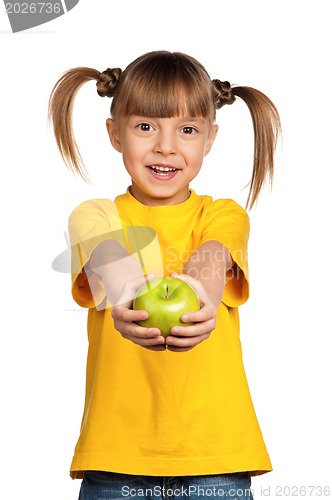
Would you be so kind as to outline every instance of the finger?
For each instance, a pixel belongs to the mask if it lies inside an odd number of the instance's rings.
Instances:
[[[114,327],[123,337],[141,345],[147,345],[160,344],[165,342],[165,340],[158,328],[147,328],[139,325],[133,322],[128,321],[124,321],[114,318]]]
[[[124,337],[132,339],[144,341],[149,340],[147,341],[159,339],[159,342],[164,339],[160,332],[157,328],[148,328],[142,327],[134,323],[118,321],[115,321],[114,324],[115,327]]]
[[[207,303],[202,306],[200,310],[191,312],[185,313],[181,316],[181,321],[184,323],[195,323],[207,321],[216,317],[216,311],[214,307]]]
[[[130,309],[125,305],[119,305],[112,308],[112,313],[111,313],[114,320],[116,320],[124,322],[135,322],[144,320],[148,318],[148,312],[143,310],[136,310]]]
[[[164,344],[165,345],[149,346],[140,346],[143,347],[149,350],[156,351],[162,351],[166,350],[166,345]]]
[[[171,334],[176,337],[183,337],[187,338],[194,337],[206,334],[210,334],[214,330],[216,326],[216,322],[214,318],[200,323],[195,323],[194,325],[184,326],[175,326],[171,328]]]
[[[122,335],[125,339],[130,341],[142,347],[147,347],[145,348],[152,347],[159,348],[160,346],[162,347],[166,347],[165,341],[164,337],[160,336],[155,338],[149,339],[144,339],[127,335]],[[161,349],[159,350],[163,350],[165,349]]]
[[[204,303],[209,300],[209,298],[206,291],[205,290],[204,286],[196,279],[186,274],[178,274],[174,273],[170,276],[180,279],[185,282],[193,288],[196,292],[202,302]]]
[[[157,350],[165,350],[163,349],[159,349],[157,348],[162,347],[166,348],[165,339],[163,336],[159,335],[158,337],[150,338],[144,338],[130,335],[122,334],[123,338],[143,347],[149,348],[153,347]]]
[[[121,334],[123,338],[143,347],[156,347],[165,345],[165,339],[158,330],[154,330],[142,328],[142,330],[136,330],[131,331],[131,329],[127,327],[122,328],[121,323],[117,329]]]
[[[203,335],[187,338],[182,337],[180,338],[178,337],[174,337],[171,335],[166,338],[166,343],[168,351],[169,350],[175,351],[179,351],[188,350],[196,346],[203,341],[207,339],[210,335],[210,333],[206,333]]]

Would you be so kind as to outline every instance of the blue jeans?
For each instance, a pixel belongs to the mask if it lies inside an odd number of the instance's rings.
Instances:
[[[213,500],[252,500],[253,498],[250,488],[251,480],[249,473],[239,473],[215,475],[174,477],[139,476],[97,471],[87,471],[81,485],[79,500],[139,500],[143,499],[156,500],[182,500],[186,499],[203,500],[207,497]]]

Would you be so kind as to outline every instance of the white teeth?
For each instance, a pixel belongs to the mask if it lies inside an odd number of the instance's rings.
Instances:
[[[169,167],[155,166],[154,165],[150,166],[151,169],[157,172],[159,171],[162,172],[175,172],[177,169]]]

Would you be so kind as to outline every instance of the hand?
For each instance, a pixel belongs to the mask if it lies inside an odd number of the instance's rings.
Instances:
[[[184,322],[194,322],[194,325],[172,327],[171,332],[173,334],[166,338],[166,343],[168,350],[176,352],[184,352],[189,350],[208,338],[216,326],[217,308],[211,301],[202,283],[192,277],[185,274],[173,274],[171,275],[184,281],[194,288],[199,298],[202,305],[199,311],[187,313],[180,318]]]
[[[134,322],[147,319],[148,315],[147,311],[137,310],[132,309],[133,300],[139,287],[144,284],[147,279],[151,279],[152,275],[148,275],[147,277],[141,277],[127,281],[118,300],[116,305],[112,309],[112,316],[114,321],[114,325],[116,329],[124,338],[150,350],[159,351],[166,350],[165,339],[161,334],[160,330],[156,328],[146,328],[138,325]]]

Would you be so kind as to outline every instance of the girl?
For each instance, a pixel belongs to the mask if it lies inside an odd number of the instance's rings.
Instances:
[[[72,250],[72,293],[77,303],[88,308],[88,351],[85,407],[79,436],[71,466],[71,477],[82,478],[80,500],[123,498],[127,496],[157,497],[218,496],[225,498],[251,498],[250,477],[272,470],[271,465],[251,400],[241,356],[238,309],[248,298],[247,244],[249,225],[247,212],[231,199],[212,200],[210,196],[195,194],[189,184],[199,173],[204,157],[210,151],[217,133],[216,110],[241,98],[248,106],[252,118],[255,136],[253,169],[247,208],[254,206],[266,177],[272,179],[274,153],[280,126],[277,109],[267,96],[257,90],[211,79],[203,66],[195,59],[185,54],[158,51],[145,54],[134,61],[122,72],[118,67],[101,72],[83,67],[67,71],[57,82],[50,97],[49,110],[58,146],[65,162],[70,169],[87,177],[72,130],[72,109],[77,90],[87,81],[96,79],[98,95],[112,97],[111,116],[106,122],[111,144],[120,153],[131,180],[131,186],[113,202],[107,199],[95,199],[82,203],[70,214],[69,227]],[[151,277],[170,274],[179,277],[195,289],[200,299],[201,310],[182,315],[182,321],[192,325],[172,327],[172,334],[165,339],[158,328],[146,328],[136,323],[148,317],[148,312],[132,310],[132,301],[139,286]]]

